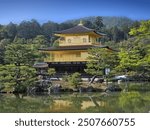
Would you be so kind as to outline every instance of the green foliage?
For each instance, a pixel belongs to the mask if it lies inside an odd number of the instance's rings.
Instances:
[[[10,64],[11,65],[6,65],[0,66],[0,81],[1,85],[5,87],[6,90],[9,90],[17,92],[26,92],[27,88],[33,85],[36,78],[36,72],[34,68],[27,66],[17,66]]]
[[[147,51],[145,57],[141,60],[142,64],[147,71],[150,72],[150,44],[148,45],[147,46]]]
[[[64,23],[59,24],[58,29],[59,30],[64,30],[72,27],[78,24],[79,24],[79,22],[75,24],[73,23],[64,22]]]
[[[88,20],[83,20],[83,25],[86,27],[90,28],[94,28],[94,26],[92,22]],[[77,23],[76,22],[76,24],[77,24]]]
[[[104,69],[106,68],[110,68],[112,70],[116,65],[117,67],[118,61],[117,53],[113,51],[103,48],[93,48],[89,50],[89,52],[90,56],[88,57],[89,61],[87,64],[87,69],[85,71],[90,74],[95,75],[100,75],[100,76],[104,74]]]
[[[121,49],[121,51],[119,53],[120,63],[118,67],[119,69],[124,70],[125,70],[125,69],[130,71],[133,70],[133,71],[139,69],[137,68],[141,66],[141,59],[143,58],[140,52],[140,50],[139,50],[135,47],[134,46],[131,50]]]
[[[42,53],[37,49],[41,48],[45,48],[49,46],[49,42],[48,41],[45,37],[44,35],[38,35],[32,40],[33,39],[27,40],[27,44],[30,49],[31,49],[33,54],[34,54],[34,59],[37,59],[35,60],[39,62],[43,61],[46,56],[45,53]]]
[[[78,88],[81,84],[81,80],[82,82],[81,78],[81,74],[77,72],[74,73],[70,75],[66,73],[63,75],[62,79],[64,86],[67,86],[69,88],[73,88],[71,87]]]
[[[120,30],[117,26],[115,26],[110,29],[112,35],[112,39],[114,42],[118,42],[122,40],[123,39],[125,39],[124,32]]]
[[[26,21],[22,21],[20,24],[16,24],[12,23],[12,22],[7,25],[0,25],[0,40],[6,39],[10,39],[12,41],[19,37],[27,40],[36,38],[39,35],[43,35],[47,40],[48,38],[48,43],[51,44],[56,40],[57,40],[57,37],[54,36],[54,32],[57,31],[67,29],[77,25],[77,23],[78,25],[80,20],[83,20],[84,26],[95,29],[106,34],[107,34],[107,38],[103,39],[103,41],[116,40],[112,38],[116,38],[118,42],[119,41],[126,39],[127,39],[128,36],[127,35],[130,27],[133,25],[133,27],[137,27],[138,26],[138,22],[136,20],[135,22],[128,18],[124,17],[103,17],[97,16],[98,17],[93,16],[95,17],[90,17],[82,18],[75,20],[66,21],[66,22],[60,24],[50,21],[47,22],[40,25],[40,23],[35,20]],[[114,32],[112,31],[115,26],[117,26],[118,30],[116,34],[112,33]]]
[[[9,45],[6,47],[5,56],[5,62],[11,64],[15,64],[16,66],[20,66],[21,64],[26,65],[32,65],[34,61],[35,56],[32,50],[26,45],[22,44],[18,44],[14,43],[14,44]]]
[[[0,31],[0,40],[7,39],[8,39],[7,30],[6,32],[5,26],[1,26]]]
[[[134,22],[134,21],[126,17],[116,17],[104,16],[102,17],[104,26],[107,26],[105,27],[109,29],[115,26],[119,27],[120,28],[124,25],[132,26]],[[89,16],[91,17],[86,17],[73,20],[68,20],[67,23],[71,23],[75,24],[75,25],[79,23],[80,20],[87,21],[89,21],[93,23],[95,20],[97,16]]]
[[[130,35],[136,36],[135,37],[124,42],[124,46],[123,47],[119,53],[120,62],[117,68],[117,69],[121,71],[125,71],[125,69],[128,73],[129,74],[133,74],[134,71],[134,75],[146,75],[148,76],[149,71],[150,73],[150,55],[149,57],[150,49],[150,35],[149,37],[150,29],[150,21],[142,21],[140,27],[137,26],[132,29],[131,28]]]
[[[33,39],[32,44],[36,45],[35,46],[35,48],[39,49],[40,48],[48,47],[48,42],[44,35],[38,35]]]
[[[62,79],[64,82],[68,82],[69,76],[70,75],[66,72],[62,77]]]
[[[142,73],[146,72],[150,66],[149,61],[148,51],[144,44],[140,43],[136,44],[137,43],[132,43],[131,47],[122,48],[120,52],[119,53],[120,62],[119,65],[115,68],[120,71],[125,71],[125,69],[128,73],[129,75],[132,72],[136,72],[136,75],[141,72]]]
[[[128,37],[128,32],[129,32],[131,27],[133,26],[137,26],[138,24],[138,22],[136,21],[134,21],[126,17],[103,17],[97,16],[99,17],[87,17],[74,20],[70,20],[66,22],[69,23],[74,23],[72,24],[76,25],[78,24],[80,20],[82,20],[85,26],[91,28],[96,29],[97,31],[105,33],[106,35],[105,37],[101,39],[103,41],[101,42],[113,41],[118,42],[123,40],[127,40],[129,36]]]
[[[39,23],[35,20],[30,20],[32,21],[24,21],[19,24],[17,32],[18,35],[16,36],[19,36],[21,38],[30,39],[35,37],[40,34],[41,34],[41,27]]]
[[[0,69],[0,81],[1,85],[5,87],[5,91],[25,92],[26,92],[27,88],[33,85],[36,78],[36,73],[35,69],[31,67],[36,57],[33,50],[31,49],[29,45],[25,44],[22,43],[25,42],[24,39],[17,38],[14,43],[8,45],[4,48],[6,49],[5,54],[4,60],[6,65],[1,66]]]
[[[6,48],[6,46],[10,44],[10,40],[8,39],[4,39],[0,41],[0,64],[4,64],[4,56]]]
[[[8,37],[9,38],[12,40],[14,40],[15,37],[17,33],[17,25],[11,22],[5,27]]]
[[[54,40],[53,47],[58,47],[59,45],[59,41],[57,39],[55,42]]]
[[[130,35],[137,36],[143,36],[141,37],[145,36],[150,35],[150,20],[146,21],[142,21],[140,27],[136,27],[132,28],[130,32],[129,33]]]
[[[0,41],[0,48],[2,49],[6,47],[7,45],[11,44],[11,43],[10,39],[4,39]]]
[[[49,39],[52,38],[54,31],[57,31],[59,27],[60,26],[56,23],[49,21],[46,23],[45,23],[41,26],[43,35],[47,38]]]
[[[5,87],[0,84],[0,93]]]
[[[102,31],[102,27],[104,26],[102,17],[99,16],[95,18],[94,25],[95,29],[100,32]]]
[[[76,88],[78,88],[81,84],[81,74],[77,72],[73,73],[72,75],[68,76],[68,83],[72,86]]]
[[[55,74],[56,72],[54,68],[49,68],[48,70],[48,74],[51,76]]]

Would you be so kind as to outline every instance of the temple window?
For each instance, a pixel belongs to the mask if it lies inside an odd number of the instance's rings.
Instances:
[[[89,42],[91,42],[91,37],[89,35]]]
[[[68,39],[68,43],[71,43],[71,39]]]

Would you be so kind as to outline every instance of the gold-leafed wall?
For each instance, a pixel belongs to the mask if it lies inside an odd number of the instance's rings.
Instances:
[[[78,62],[87,61],[88,54],[87,50],[69,50],[65,51],[48,51],[46,52],[47,56],[44,60],[44,62]]]
[[[88,35],[90,34],[86,35],[60,35],[61,37],[58,42],[59,42],[59,46],[68,46],[83,45],[101,45],[100,41],[98,36],[92,35]]]

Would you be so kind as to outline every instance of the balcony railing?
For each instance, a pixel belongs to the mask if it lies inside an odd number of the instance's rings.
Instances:
[[[87,59],[83,58],[55,58],[57,59],[53,58],[45,58],[44,61],[47,62],[72,62],[79,61],[84,62],[82,61],[87,61]]]
[[[70,43],[69,43],[65,41],[59,41],[59,45],[62,46],[75,45],[101,45],[101,42],[87,42],[77,41],[73,42],[73,41]]]

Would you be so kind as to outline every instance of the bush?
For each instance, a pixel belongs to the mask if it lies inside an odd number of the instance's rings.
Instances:
[[[81,74],[77,72],[73,73],[72,75],[68,76],[68,83],[72,86],[76,88],[78,88],[81,84]]]

